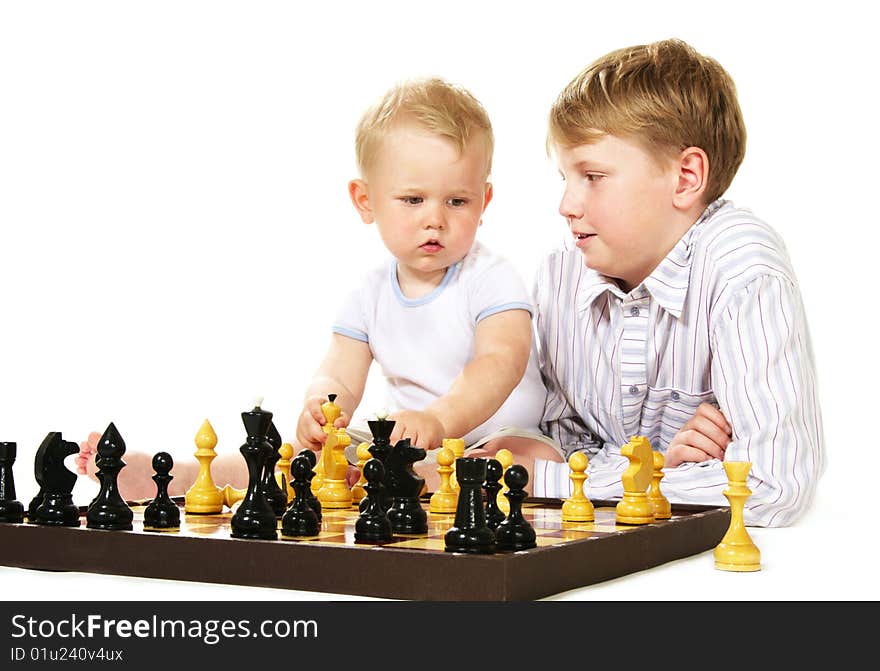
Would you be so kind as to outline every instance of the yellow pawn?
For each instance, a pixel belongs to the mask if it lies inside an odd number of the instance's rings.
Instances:
[[[292,445],[288,443],[283,443],[279,449],[280,458],[277,463],[276,468],[278,472],[276,472],[276,478],[279,482],[279,486],[286,489],[287,497],[287,503],[290,504],[295,496],[295,492],[291,485],[290,474],[290,467],[294,449]],[[283,474],[284,483],[283,485],[280,478]]]
[[[714,551],[715,568],[720,570],[742,572],[758,571],[761,567],[760,560],[760,551],[749,536],[743,520],[744,502],[752,493],[747,484],[747,477],[751,467],[751,462],[732,462],[724,461],[723,465],[728,476],[729,486],[723,493],[730,503],[731,515],[730,525],[724,537]]]
[[[247,489],[239,489],[233,488],[229,483],[222,488],[221,493],[223,505],[231,509],[244,498],[247,492]]]
[[[360,473],[360,478],[352,488],[352,498],[355,503],[359,503],[366,495],[366,491],[363,486],[368,483],[363,474],[365,464],[372,456],[369,450],[370,442],[362,442],[358,445],[356,453],[358,461],[357,466]]]
[[[510,450],[504,448],[497,451],[494,458],[500,462],[502,466],[502,476],[501,481],[503,485],[497,496],[497,503],[499,508],[506,515],[510,515],[510,504],[506,494],[510,490],[504,479],[504,475],[509,467],[513,465],[514,461],[513,455]]]
[[[460,438],[447,438],[442,440],[441,448],[449,448],[453,453],[453,472],[450,477],[450,488],[456,493],[456,497],[460,489],[455,471],[455,460],[464,456],[465,446],[464,440]]]
[[[667,519],[671,518],[671,506],[669,501],[662,493],[660,489],[660,481],[665,475],[661,472],[665,462],[663,454],[659,451],[653,451],[653,465],[652,480],[648,494],[648,498],[652,505],[655,519]]]
[[[623,492],[623,497],[616,507],[616,522],[624,524],[647,524],[655,521],[653,507],[647,496],[646,491],[651,481],[653,470],[653,456],[650,443],[645,436],[633,436],[630,441],[621,448],[621,454],[629,459],[630,464],[622,476]]]
[[[584,483],[587,478],[586,471],[588,460],[585,454],[581,452],[573,452],[568,461],[571,471],[570,477],[573,484],[573,493],[562,505],[562,521],[573,522],[592,522],[595,517],[593,504],[586,496],[584,492]]]
[[[200,470],[194,483],[185,494],[185,512],[206,514],[222,512],[223,507],[223,498],[219,488],[215,485],[211,473],[211,463],[216,456],[215,448],[218,441],[217,436],[207,418],[201,426],[195,437],[195,442],[197,449],[194,454],[200,465]]]
[[[456,512],[458,495],[451,487],[451,477],[454,471],[453,466],[455,456],[451,448],[441,447],[437,454],[438,470],[441,482],[438,489],[431,497],[429,503],[429,513],[448,514]]]

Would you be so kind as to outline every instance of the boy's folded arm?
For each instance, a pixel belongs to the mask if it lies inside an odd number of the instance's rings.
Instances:
[[[531,317],[528,311],[521,309],[512,309],[494,314],[481,320],[476,327],[473,357],[454,381],[447,393],[424,409],[438,418],[443,426],[448,437],[459,437],[465,435],[487,420],[502,406],[524,375],[530,355],[532,334]]]
[[[785,278],[767,275],[757,278],[739,290],[719,309],[714,311],[711,336],[713,353],[712,374],[714,391],[720,407],[733,429],[732,439],[726,450],[725,461],[749,461],[752,465],[748,484],[753,493],[746,503],[746,523],[759,526],[784,526],[793,522],[809,504],[824,466],[824,447],[815,371],[805,316],[797,287]],[[701,464],[685,464],[680,474],[673,468],[663,481],[667,489],[713,496],[722,504],[727,481],[720,461],[714,460]]]

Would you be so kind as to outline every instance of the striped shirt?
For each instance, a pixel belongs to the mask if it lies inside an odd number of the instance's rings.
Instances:
[[[655,450],[665,451],[676,433],[704,401],[718,406],[734,429],[724,459],[751,462],[745,514],[746,525],[783,526],[791,523],[809,506],[824,465],[824,444],[813,356],[805,315],[795,275],[780,236],[750,212],[721,199],[711,204],[652,273],[628,294],[612,280],[586,267],[579,249],[555,250],[539,267],[536,280],[537,328],[542,371],[549,391],[541,429],[561,445],[566,457],[576,450],[587,453],[589,464],[586,490],[593,499],[610,499],[622,497],[621,474],[629,463],[619,450],[634,434],[647,436]],[[723,492],[729,482],[719,459],[666,469],[660,487],[670,501],[727,506]],[[540,479],[546,496],[568,496],[571,489],[567,464],[540,463],[534,475],[536,488]]]

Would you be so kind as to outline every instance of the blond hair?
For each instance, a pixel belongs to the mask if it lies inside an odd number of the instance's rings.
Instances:
[[[709,170],[705,198],[710,202],[721,196],[730,185],[745,155],[746,131],[732,78],[715,60],[700,54],[682,40],[672,39],[616,50],[595,61],[572,80],[562,91],[553,105],[549,117],[548,149],[554,146],[570,147],[594,142],[605,134],[642,140],[657,159],[673,155],[688,147],[700,147],[709,158]]]
[[[480,102],[468,90],[439,78],[426,78],[399,83],[388,91],[379,102],[365,112],[357,126],[355,147],[357,166],[364,177],[374,161],[386,133],[395,123],[410,121],[427,131],[449,140],[462,152],[475,137],[482,137],[486,145],[487,164],[486,175],[490,174],[494,144],[494,136],[489,116]]]

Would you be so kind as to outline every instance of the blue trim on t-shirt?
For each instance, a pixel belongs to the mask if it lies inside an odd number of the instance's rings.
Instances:
[[[369,342],[368,335],[362,332],[338,326],[333,326],[332,329],[333,332],[347,337],[367,343]]]
[[[412,299],[405,297],[400,288],[397,275],[397,262],[393,261],[389,264],[390,268],[390,281],[395,295],[401,304],[407,307],[414,307],[426,304],[434,300],[451,280],[454,273],[458,269],[462,262],[460,261],[448,267],[446,272],[440,284],[428,294],[420,298]]]
[[[489,316],[505,311],[515,309],[522,309],[528,311],[533,317],[534,313],[532,304],[521,302],[511,302],[488,308],[485,309],[478,314],[476,318],[476,323],[477,323]]]

